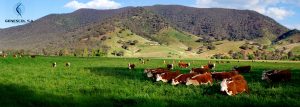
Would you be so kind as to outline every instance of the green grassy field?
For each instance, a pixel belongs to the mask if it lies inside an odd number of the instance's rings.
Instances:
[[[23,58],[18,59],[12,58],[0,58],[0,106],[50,106],[54,107],[63,106],[137,106],[173,106],[251,106],[300,106],[300,63],[290,62],[280,62],[276,63],[272,62],[239,62],[233,61],[228,64],[217,64],[215,71],[228,71],[235,65],[251,65],[253,73],[244,74],[250,89],[250,94],[242,94],[232,97],[220,94],[219,92],[220,88],[219,84],[215,82],[213,86],[184,86],[186,85],[173,86],[169,83],[155,82],[145,77],[142,71],[146,68],[164,67],[163,59],[152,59],[144,65],[140,64],[138,59],[118,58],[87,58],[65,57],[49,57]],[[268,69],[292,69],[292,81],[285,83],[280,83],[271,85],[261,80],[261,72]],[[192,63],[192,67],[198,67],[208,62],[208,60],[184,60]],[[128,62],[134,63],[138,66],[135,70],[128,70],[127,67]],[[181,70],[182,73],[188,72],[190,68],[188,69],[181,69],[175,67],[176,70]],[[71,62],[71,67],[68,68],[64,66],[64,62]],[[51,68],[52,62],[57,62],[57,68]],[[168,58],[167,63],[173,61]]]

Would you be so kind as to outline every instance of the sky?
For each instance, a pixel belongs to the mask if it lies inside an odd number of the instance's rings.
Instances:
[[[149,6],[158,4],[167,5],[182,5],[191,7],[202,8],[225,8],[245,10],[253,10],[270,17],[274,19],[281,24],[291,29],[300,29],[300,0],[0,0],[0,28],[6,28],[19,25],[25,23],[9,23],[4,21],[9,20],[19,19],[30,20],[36,20],[40,18],[49,14],[58,14],[69,13],[81,8],[106,9],[115,9],[123,7],[132,6]],[[16,11],[16,7],[21,3],[22,5],[20,11],[22,12],[21,17]]]

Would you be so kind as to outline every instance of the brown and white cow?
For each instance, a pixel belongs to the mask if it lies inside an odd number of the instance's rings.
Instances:
[[[196,73],[203,74],[207,72],[210,72],[210,69],[208,68],[192,68],[190,71],[190,73]]]
[[[236,94],[245,92],[249,93],[249,91],[248,87],[247,82],[242,75],[236,75],[230,78],[225,79],[221,82],[220,87],[221,85],[221,92],[225,92],[227,95],[232,96],[236,95]]]
[[[236,71],[232,71],[228,72],[212,72],[212,78],[216,80],[221,80],[229,78],[232,78],[230,77],[240,74]]]
[[[188,68],[190,65],[190,63],[180,62],[179,61],[178,66],[181,68]]]
[[[167,69],[169,69],[170,70],[174,68],[174,65],[172,64],[167,64]]]
[[[173,79],[172,78],[172,83],[170,84],[175,85],[182,83],[185,84],[187,81],[187,79],[191,78],[199,73],[188,73],[186,74],[181,74],[176,77]]]
[[[249,73],[251,69],[251,66],[242,66],[238,67],[236,66],[232,68],[240,73]]]
[[[214,69],[215,67],[215,63],[208,63],[207,65],[201,66],[201,68]]]
[[[211,73],[203,73],[205,74],[200,74],[196,75],[191,78],[187,80],[186,85],[191,85],[191,84],[195,86],[202,85],[203,84],[207,85],[208,84],[212,85],[213,81]]]
[[[266,80],[270,82],[274,82],[287,81],[291,80],[291,74],[290,70],[270,70],[268,71],[264,71],[262,74],[262,80]]]
[[[128,63],[128,69],[134,69],[135,68],[135,64]]]
[[[156,74],[156,81],[160,81],[167,82],[173,79],[179,75],[180,75],[180,72],[178,71],[174,72],[167,72],[159,74]]]
[[[156,74],[159,74],[167,72],[172,72],[170,70],[163,68],[157,68],[153,69],[145,69],[144,72],[146,75],[147,73],[147,77],[150,78],[154,77]]]

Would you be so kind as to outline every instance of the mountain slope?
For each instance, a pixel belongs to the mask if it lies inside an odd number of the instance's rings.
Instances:
[[[169,56],[195,56],[198,47],[202,46],[202,43],[194,42],[200,38],[211,38],[219,40],[229,39],[230,40],[237,40],[248,39],[252,40],[256,38],[264,38],[268,41],[272,41],[282,34],[289,30],[270,18],[253,11],[245,10],[240,10],[213,8],[209,9],[201,8],[196,8],[172,5],[155,5],[157,6],[135,7],[127,7],[118,9],[108,10],[81,9],[68,14],[52,14],[39,19],[32,23],[20,26],[0,30],[0,49],[25,49],[39,51],[46,50],[53,54],[63,49],[73,52],[79,49],[82,50],[86,48],[90,50],[106,47],[110,48],[109,52],[118,51],[124,51],[126,55],[133,56],[141,56],[148,55],[145,53],[150,53],[155,56],[162,52],[164,57]],[[125,39],[127,36],[140,41],[136,46],[129,46],[129,49],[124,49],[122,45],[129,45],[126,43],[119,44],[116,40],[121,40],[130,41],[130,38]],[[186,51],[188,47],[194,49],[190,51]],[[148,44],[157,44],[158,41],[158,45],[152,46]],[[213,51],[211,53],[221,52],[219,51]],[[134,53],[141,48],[140,52]]]
[[[211,36],[216,38],[245,39],[251,39],[265,36],[264,34],[267,30],[271,34],[277,36],[285,33],[288,29],[278,23],[272,19],[268,17],[253,11],[247,10],[221,9],[223,8],[194,8],[182,6],[174,5],[167,6],[161,5],[157,5],[155,6],[150,6],[146,8],[160,15],[168,20],[174,27],[179,29],[196,35]]]

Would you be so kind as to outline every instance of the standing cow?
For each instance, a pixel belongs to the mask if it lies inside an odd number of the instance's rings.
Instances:
[[[251,70],[251,66],[239,66],[241,67],[236,66],[232,68],[240,73],[249,73]]]
[[[290,81],[291,79],[291,74],[290,70],[271,70],[267,71],[264,71],[262,74],[262,80],[266,80],[270,82],[275,82],[286,81]]]
[[[128,69],[134,69],[135,68],[135,64],[128,63]]]

